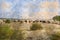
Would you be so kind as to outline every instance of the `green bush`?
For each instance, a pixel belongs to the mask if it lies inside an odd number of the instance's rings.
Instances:
[[[33,23],[30,29],[31,30],[41,30],[42,28],[41,24],[35,23]]]
[[[12,22],[8,19],[6,19],[5,23],[9,23]]]
[[[60,21],[60,16],[57,16],[53,17],[53,21],[54,20]]]

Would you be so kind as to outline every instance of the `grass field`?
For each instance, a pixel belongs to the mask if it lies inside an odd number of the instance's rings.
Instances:
[[[8,23],[4,23],[0,24],[0,40],[60,40],[60,25],[56,24],[43,23],[37,22],[39,23],[25,23],[15,22],[12,22]]]

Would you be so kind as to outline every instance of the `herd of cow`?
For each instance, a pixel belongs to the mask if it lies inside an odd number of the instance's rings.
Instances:
[[[31,20],[10,20],[11,22],[15,22],[26,23],[35,23],[39,22],[46,23],[57,24],[59,24],[60,26],[60,21],[48,20],[33,20],[35,21]],[[0,23],[2,23],[6,21],[6,18],[5,20],[1,20],[0,18]]]

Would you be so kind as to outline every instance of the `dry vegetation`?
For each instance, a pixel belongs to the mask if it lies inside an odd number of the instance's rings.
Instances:
[[[19,22],[15,22],[17,21],[11,22],[10,20],[6,20],[5,23],[0,23],[0,40],[60,40],[60,25],[56,24],[43,23],[39,22],[29,23],[24,22],[26,23]]]

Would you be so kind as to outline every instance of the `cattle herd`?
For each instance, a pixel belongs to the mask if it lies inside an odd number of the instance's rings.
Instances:
[[[19,19],[15,19],[11,20],[10,18],[10,22],[15,22],[26,23],[40,23],[38,22],[44,23],[48,23],[55,24],[59,24],[60,26],[60,21],[48,20],[31,20]],[[0,23],[4,23],[7,19],[0,19]]]

